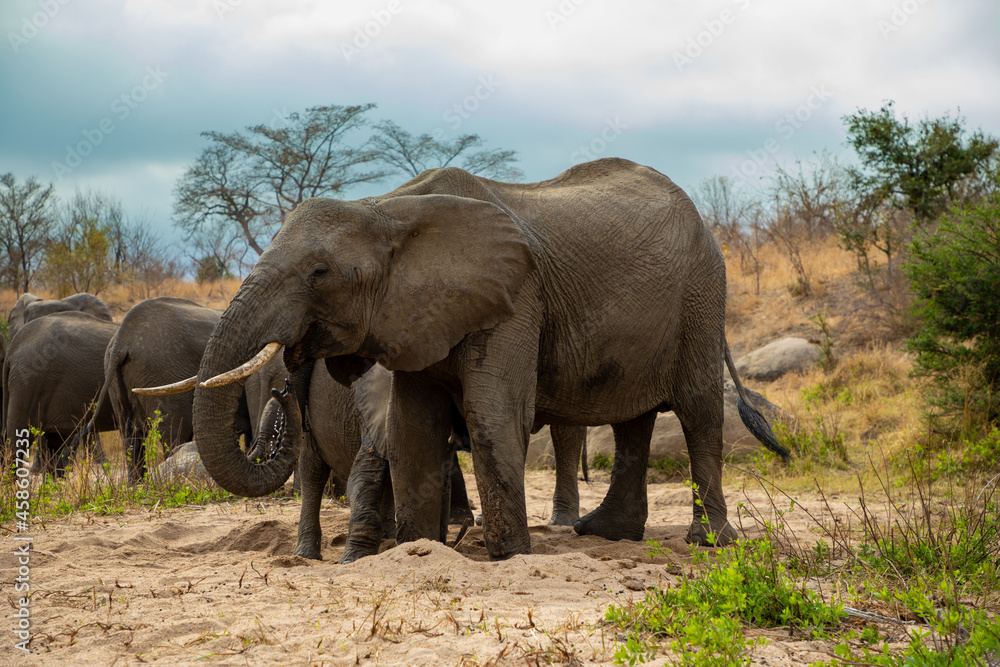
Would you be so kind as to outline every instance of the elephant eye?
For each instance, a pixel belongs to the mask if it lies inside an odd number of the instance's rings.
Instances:
[[[310,277],[313,279],[319,278],[325,275],[329,272],[329,269],[325,267],[317,267],[312,273]]]

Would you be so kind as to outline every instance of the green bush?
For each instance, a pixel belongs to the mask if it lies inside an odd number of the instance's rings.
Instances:
[[[953,208],[934,233],[914,242],[905,270],[919,299],[917,310],[923,324],[923,329],[909,340],[909,349],[916,353],[916,373],[932,380],[928,418],[933,432],[952,437],[977,435],[1000,423],[1000,270],[1000,193],[995,192],[980,200]],[[1000,189],[1000,172],[993,175]]]
[[[706,666],[748,665],[750,648],[758,641],[744,637],[743,624],[759,627],[793,626],[810,634],[823,634],[827,629],[838,626],[842,615],[841,606],[825,604],[818,594],[802,583],[795,581],[770,540],[740,540],[713,559],[703,553],[694,555],[700,572],[681,575],[678,585],[654,588],[641,603],[608,607],[606,620],[626,631],[625,640],[615,655],[615,663],[634,665],[654,658],[659,649],[658,638],[672,638],[668,645],[678,656],[679,664]]]

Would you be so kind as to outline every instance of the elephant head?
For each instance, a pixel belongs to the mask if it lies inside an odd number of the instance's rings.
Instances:
[[[390,370],[418,371],[442,360],[467,333],[492,327],[513,315],[513,302],[526,277],[535,267],[528,238],[511,215],[492,203],[451,195],[423,194],[350,202],[318,198],[307,200],[292,212],[226,310],[206,347],[199,372],[201,382],[236,367],[266,345],[276,343],[285,346],[284,361],[291,373],[309,359],[324,358],[333,377],[349,382],[377,361]],[[272,458],[252,462],[239,449],[232,425],[240,390],[238,386],[199,387],[195,390],[194,431],[206,468],[223,488],[240,495],[255,496],[272,492],[287,479],[295,465],[298,444],[285,434]]]

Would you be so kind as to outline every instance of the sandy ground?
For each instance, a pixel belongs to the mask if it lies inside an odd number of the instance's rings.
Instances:
[[[547,526],[555,473],[532,470],[526,479],[533,554],[495,563],[487,562],[480,529],[473,528],[456,550],[428,540],[396,546],[348,566],[337,565],[347,531],[348,509],[328,500],[323,511],[324,562],[309,561],[293,556],[299,507],[296,501],[277,499],[133,513],[114,517],[78,516],[36,527],[30,561],[32,639],[30,656],[13,648],[14,542],[11,534],[4,535],[1,557],[3,599],[11,604],[0,650],[0,664],[129,665],[148,663],[179,665],[340,665],[611,664],[616,648],[616,629],[601,624],[608,605],[642,600],[648,587],[674,580],[691,556],[683,538],[690,518],[690,491],[681,483],[650,484],[650,512],[646,535],[674,552],[651,559],[644,543],[576,536],[571,528]],[[751,632],[768,640],[751,654],[754,665],[791,665],[824,659],[825,645],[789,636],[788,629]],[[816,541],[815,524],[800,510],[784,517],[790,528],[809,545]],[[608,490],[606,480],[580,484],[582,511],[595,508]],[[763,508],[767,502],[763,493],[728,489],[731,510],[749,498]],[[804,510],[823,514],[819,500],[800,499]],[[478,499],[474,477],[467,473],[470,497]],[[834,502],[833,512],[847,512],[844,506]],[[652,664],[663,664],[668,659],[661,653]]]

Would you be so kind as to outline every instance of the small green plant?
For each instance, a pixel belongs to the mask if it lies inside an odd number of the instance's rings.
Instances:
[[[833,352],[833,348],[835,344],[830,334],[830,326],[825,312],[819,312],[814,316],[808,319],[817,325],[820,330],[821,338],[819,342],[820,352],[820,356],[817,361],[821,368],[828,371],[833,369],[836,365],[838,360]]]
[[[839,659],[831,664],[855,665],[860,664],[894,667],[901,665],[916,665],[932,667],[969,667],[994,665],[1000,657],[1000,619],[991,616],[983,610],[972,609],[953,603],[941,605],[922,585],[918,584],[886,596],[887,602],[895,602],[908,609],[927,624],[928,630],[913,631],[906,647],[902,652],[891,652],[885,643],[879,651],[864,647],[855,651],[848,642],[837,645],[834,650]],[[878,641],[877,630],[873,640],[869,634],[868,641],[873,645]],[[948,589],[947,583],[932,587]]]
[[[594,454],[591,464],[591,468],[602,470],[610,470],[613,465],[613,460],[603,452],[598,450]]]
[[[155,469],[160,454],[163,447],[162,438],[160,431],[160,425],[162,422],[162,414],[160,410],[156,409],[153,416],[148,421],[148,429],[147,434],[142,444],[145,469],[148,473]]]
[[[627,631],[626,640],[616,653],[615,663],[632,665],[653,658],[658,650],[653,640],[671,638],[668,647],[675,652],[683,665],[749,665],[749,652],[757,641],[744,636],[743,623],[759,627],[793,626],[806,633],[819,636],[838,626],[841,616],[841,606],[827,604],[813,591],[794,580],[780,560],[773,544],[767,540],[738,540],[714,559],[703,553],[696,553],[694,563],[699,573],[682,574],[677,586],[657,587],[639,604],[620,606],[613,605],[605,612],[607,621]]]

